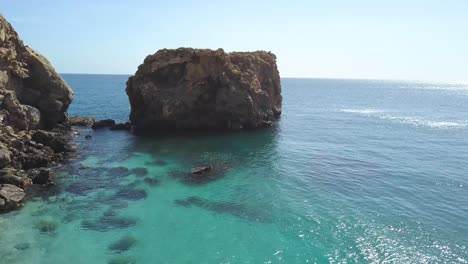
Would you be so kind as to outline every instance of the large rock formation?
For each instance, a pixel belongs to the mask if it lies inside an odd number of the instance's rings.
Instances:
[[[240,52],[226,53],[222,49],[214,50],[182,48],[174,50],[165,49],[147,57],[139,67],[135,75],[129,78],[126,89],[131,105],[130,121],[139,130],[153,129],[158,130],[217,129],[235,130],[245,128],[254,128],[271,126],[274,120],[280,116],[282,103],[280,77],[277,68],[275,55],[269,52],[260,51],[254,52]]]
[[[73,98],[73,92],[45,58],[30,48],[24,45],[11,25],[0,15],[0,109],[3,123],[19,129],[52,128],[58,123],[66,121],[66,112]]]
[[[73,92],[45,58],[30,48],[24,45],[11,25],[6,21],[4,17],[0,16],[0,189],[0,211],[15,208],[22,204],[23,197],[20,191],[27,188],[33,183],[45,183],[42,179],[47,172],[45,168],[55,161],[63,160],[70,149],[67,135],[68,131],[67,126],[61,125],[68,120],[66,112],[73,98]],[[20,190],[13,187],[12,185],[18,186]]]

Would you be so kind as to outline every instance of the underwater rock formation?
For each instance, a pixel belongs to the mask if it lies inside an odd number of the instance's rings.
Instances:
[[[131,106],[130,122],[138,130],[204,130],[208,129],[235,130],[246,128],[270,127],[280,115],[282,110],[282,102],[280,78],[276,63],[276,57],[273,53],[261,51],[251,52],[238,52],[226,53],[221,49],[215,50],[183,48],[173,50],[163,49],[154,54],[147,57],[139,67],[135,75],[129,78],[126,89]]]

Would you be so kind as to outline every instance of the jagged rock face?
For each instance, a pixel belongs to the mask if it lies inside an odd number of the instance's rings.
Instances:
[[[282,103],[280,78],[276,63],[276,58],[274,54],[262,51],[226,53],[222,50],[206,50],[182,48],[174,50],[165,49],[147,57],[134,76],[130,77],[127,83],[127,92],[131,106],[130,121],[139,130],[227,129],[231,130],[271,126],[274,120],[280,116]]]
[[[20,188],[16,186],[9,184],[0,184],[0,212],[8,210],[17,208],[21,206],[25,198],[25,192]]]
[[[51,179],[50,174],[44,168],[56,162],[66,159],[72,150],[69,144],[70,136],[68,126],[60,123],[67,121],[66,111],[73,98],[73,92],[56,72],[46,59],[22,43],[17,34],[8,22],[0,14],[0,212],[11,210],[21,206],[24,198],[24,191],[32,184],[47,184]],[[51,129],[51,131],[45,131],[40,129]]]
[[[1,123],[12,126],[15,130],[24,130],[40,128],[51,128],[57,124],[67,120],[66,112],[73,98],[73,92],[45,58],[30,48],[24,45],[15,31],[2,15],[0,18],[0,117]]]

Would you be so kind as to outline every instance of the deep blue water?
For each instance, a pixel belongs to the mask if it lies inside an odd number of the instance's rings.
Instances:
[[[283,79],[283,114],[275,128],[256,131],[226,134],[141,138],[122,132],[81,130],[76,140],[81,154],[80,158],[64,167],[58,178],[58,192],[29,202],[24,209],[0,217],[0,256],[9,263],[468,263],[468,85],[457,85],[411,82],[358,80]],[[83,115],[127,121],[130,106],[125,91],[126,75],[63,75],[77,96],[69,111],[71,115]],[[186,175],[192,166],[209,163],[216,167],[216,179],[204,182],[196,181]],[[148,173],[125,173],[125,169],[145,168]],[[37,227],[45,222],[55,227],[45,231]],[[18,243],[29,244],[27,249],[17,250]],[[88,133],[94,138],[89,141],[82,139]]]

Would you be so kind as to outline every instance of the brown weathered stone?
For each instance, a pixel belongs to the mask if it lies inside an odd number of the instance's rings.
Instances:
[[[54,162],[65,159],[71,149],[69,145],[69,127],[67,123],[67,110],[73,98],[73,92],[45,58],[30,48],[24,45],[11,25],[0,14],[0,210],[8,210],[16,208],[21,205],[24,198],[23,190],[28,188],[33,182],[40,184],[49,183],[52,177],[45,168]],[[39,167],[43,169],[34,170]]]
[[[227,53],[222,50],[207,50],[182,48],[174,50],[161,50],[154,54],[147,57],[134,76],[129,78],[126,89],[131,105],[130,121],[139,130],[151,129],[162,130],[214,129],[225,129],[232,130],[270,126],[281,113],[282,103],[280,77],[277,68],[275,55],[269,52],[260,51],[254,52],[239,52]]]
[[[93,117],[88,117],[72,116],[74,117],[69,117],[69,119],[70,125],[75,126],[91,126],[94,124],[95,120]]]
[[[0,211],[2,211],[11,210],[22,206],[25,196],[25,192],[20,188],[10,184],[0,184]]]

